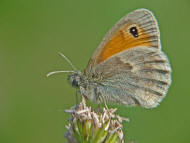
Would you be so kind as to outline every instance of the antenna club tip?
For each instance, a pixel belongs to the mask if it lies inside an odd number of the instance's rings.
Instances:
[[[58,54],[65,57],[63,54],[64,53],[58,52]]]
[[[49,73],[45,75],[47,79],[49,76],[50,76]]]

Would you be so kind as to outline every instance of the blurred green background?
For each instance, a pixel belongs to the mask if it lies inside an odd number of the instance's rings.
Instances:
[[[46,73],[55,70],[69,70],[70,68],[66,62],[57,53],[62,52],[72,60],[73,64],[80,69],[83,70],[93,52],[107,31],[123,16],[127,13],[138,8],[146,8],[152,10],[157,18],[160,26],[162,45],[163,51],[168,55],[173,69],[172,78],[173,82],[167,96],[158,108],[150,110],[139,108],[133,108],[119,107],[118,112],[122,115],[131,119],[130,123],[125,123],[125,130],[126,142],[133,140],[137,143],[185,143],[190,142],[190,102],[189,82],[190,64],[190,42],[189,38],[190,28],[190,0],[159,0],[155,1],[151,0],[78,0],[16,0],[0,0],[0,101],[0,143],[62,143],[66,141],[63,135],[66,131],[65,127],[67,120],[70,116],[63,111],[75,104],[75,90],[66,82],[67,74],[58,74],[49,78],[45,77]]]

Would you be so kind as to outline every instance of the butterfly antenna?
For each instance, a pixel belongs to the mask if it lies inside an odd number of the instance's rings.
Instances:
[[[59,53],[61,57],[62,57],[67,61],[74,71],[78,71],[77,70],[76,68],[66,56],[60,52]]]
[[[48,77],[54,74],[61,73],[71,73],[71,72],[75,73],[75,71],[52,71],[54,72],[49,72],[46,76]]]

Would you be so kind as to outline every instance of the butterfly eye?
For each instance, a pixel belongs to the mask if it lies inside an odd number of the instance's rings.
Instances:
[[[136,27],[131,27],[129,30],[130,32],[135,38],[138,37],[138,31]]]

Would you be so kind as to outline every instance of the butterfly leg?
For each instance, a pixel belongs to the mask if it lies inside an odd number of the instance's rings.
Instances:
[[[97,112],[101,112],[101,103],[102,99],[101,98],[101,94],[100,93],[97,94],[98,96],[97,95],[98,99],[98,104],[97,102],[98,106]]]
[[[78,95],[79,90],[77,89],[76,88],[76,92],[75,96],[76,100],[76,104],[75,108],[76,110],[79,106],[79,102]]]
[[[100,101],[98,104],[99,108],[100,106],[101,101],[103,101],[106,108],[107,110],[108,108],[108,106],[107,106],[105,98],[103,97],[101,93],[98,93],[98,97]]]
[[[76,100],[76,104],[77,106],[79,102],[78,99],[78,95],[77,94],[78,90],[76,88],[76,95],[75,93]]]

